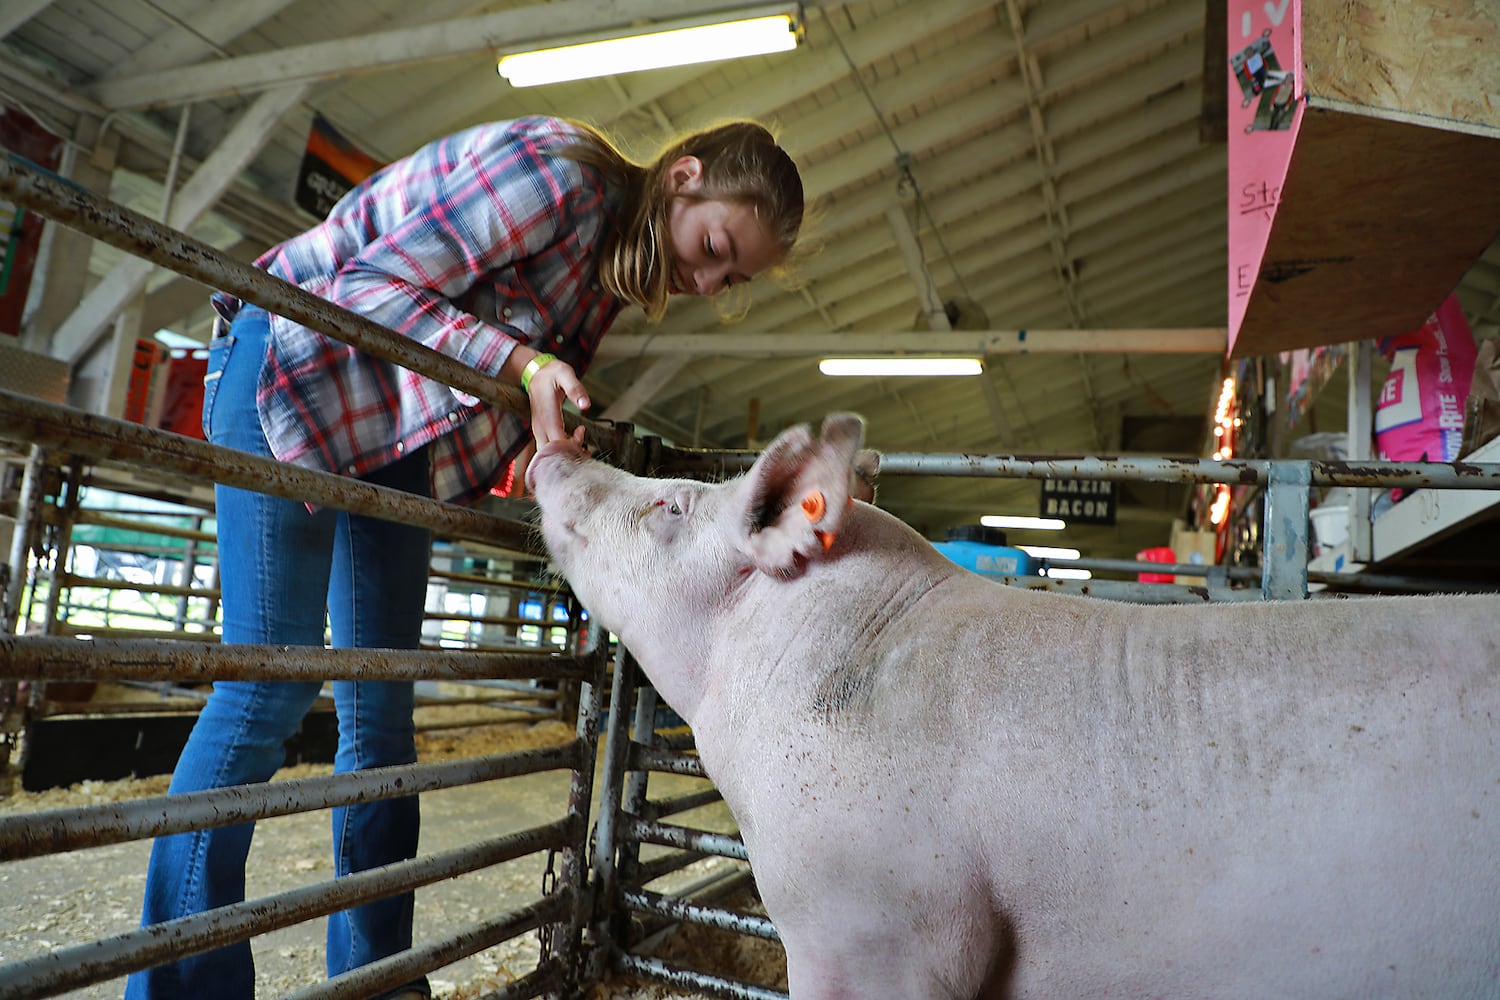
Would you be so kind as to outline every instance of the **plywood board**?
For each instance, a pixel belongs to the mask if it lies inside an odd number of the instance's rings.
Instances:
[[[1302,87],[1310,107],[1323,107],[1500,137],[1500,5],[1489,0],[1301,0],[1300,36]]]
[[[1417,328],[1444,298],[1500,230],[1500,140],[1389,119],[1309,107],[1304,112],[1264,253],[1231,354],[1236,357],[1260,355],[1289,349],[1395,335]]]

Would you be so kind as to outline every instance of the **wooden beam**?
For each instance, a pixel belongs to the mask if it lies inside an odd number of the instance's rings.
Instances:
[[[937,285],[928,271],[923,250],[904,210],[898,205],[894,205],[886,211],[886,218],[915,290],[920,313],[924,317],[929,330],[940,332],[950,332],[952,327],[937,289]]]
[[[144,44],[111,66],[108,72],[111,78],[127,78],[185,64],[224,53],[221,47],[273,17],[296,0],[256,0],[236,3],[204,2],[181,17],[170,20],[165,28]]]
[[[212,155],[208,157],[174,198],[168,225],[186,231],[214,204],[268,140],[275,125],[287,111],[301,101],[309,85],[296,85],[267,92],[247,109]],[[145,259],[130,257],[117,264],[57,329],[49,353],[77,364],[97,343],[121,309],[143,289],[155,265]]]
[[[621,421],[630,420],[655,397],[662,388],[674,378],[677,374],[692,359],[687,355],[673,355],[660,358],[600,415],[602,419]]]
[[[7,0],[5,6],[0,9],[0,39],[4,38],[49,6],[53,0]]]
[[[518,50],[586,32],[602,32],[635,26],[642,21],[658,21],[742,9],[747,4],[730,0],[619,0],[605,5],[593,0],[562,0],[556,3],[531,5],[489,14],[299,46],[101,82],[85,90],[88,95],[114,110],[149,108],[259,91],[296,82],[306,83],[444,59],[481,51]]]

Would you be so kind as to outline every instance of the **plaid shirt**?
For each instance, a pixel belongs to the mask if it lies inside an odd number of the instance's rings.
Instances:
[[[474,127],[435,142],[377,172],[345,195],[322,224],[273,248],[255,262],[258,267],[493,376],[518,343],[554,354],[582,374],[624,302],[601,289],[597,258],[623,194],[606,187],[597,169],[557,155],[577,133],[557,119],[532,117]],[[455,502],[472,502],[485,494],[528,438],[527,421],[438,382],[369,355],[273,314],[271,344],[260,374],[256,404],[270,447],[279,460],[358,477],[432,442],[434,497]],[[212,300],[219,314],[232,321],[242,302],[222,292]]]

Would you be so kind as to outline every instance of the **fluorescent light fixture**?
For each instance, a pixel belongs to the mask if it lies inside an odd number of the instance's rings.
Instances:
[[[501,55],[497,71],[514,87],[525,87],[793,50],[797,45],[801,27],[797,5],[784,5],[725,12],[723,16],[737,19],[705,23],[699,20],[661,22],[628,34],[577,36],[575,40],[550,48]]]
[[[985,515],[980,518],[980,523],[985,526],[1006,529],[1062,530],[1066,526],[1062,519],[1027,516],[993,515]]]
[[[1079,559],[1081,554],[1079,550],[1073,548],[1021,545],[1019,548],[1036,558],[1055,559]]]
[[[822,374],[830,376],[969,376],[981,374],[983,370],[982,362],[976,358],[889,357],[885,358],[855,358],[825,359],[819,362],[819,369]]]
[[[1050,579],[1087,580],[1093,578],[1090,570],[1054,567],[1049,566],[1044,574]]]

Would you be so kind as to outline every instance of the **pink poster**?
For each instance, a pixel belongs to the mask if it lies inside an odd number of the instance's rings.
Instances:
[[[1301,15],[1301,0],[1227,0],[1228,116],[1228,234],[1229,290],[1228,342],[1232,351],[1257,277],[1302,115],[1303,82],[1295,79],[1294,70],[1301,65],[1297,31]]]

